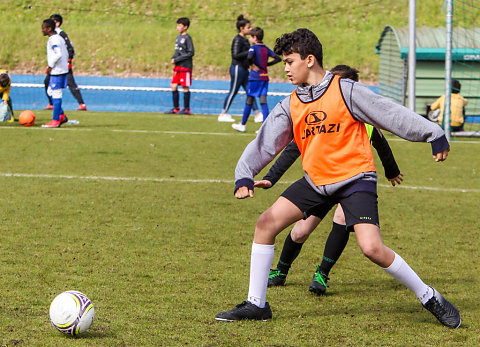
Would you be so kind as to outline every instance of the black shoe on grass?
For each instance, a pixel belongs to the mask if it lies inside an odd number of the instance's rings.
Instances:
[[[282,273],[281,272],[278,268],[274,269],[270,269],[269,277],[268,282],[268,287],[278,286],[282,286],[285,284],[286,278],[287,275]]]
[[[317,269],[314,275],[313,274],[313,279],[310,285],[309,290],[309,291],[314,293],[318,295],[322,295],[325,294],[327,287],[327,281],[330,279],[320,271],[320,267],[317,263]]]
[[[178,111],[178,114],[188,115],[191,115],[191,111],[190,108],[186,108],[182,109],[179,113]]]
[[[165,112],[167,114],[176,114],[180,113],[180,108],[175,108],[175,107],[171,109],[170,110]]]
[[[245,301],[235,306],[237,307],[228,311],[222,312],[216,315],[215,319],[219,321],[233,321],[250,319],[251,320],[259,320],[266,321],[272,319],[272,312],[268,302],[266,302],[265,307],[261,308],[247,301]]]
[[[461,324],[461,318],[459,313],[456,307],[448,301],[437,291],[431,287],[434,292],[434,296],[426,303],[423,306],[429,311],[444,325],[450,328],[457,329]]]

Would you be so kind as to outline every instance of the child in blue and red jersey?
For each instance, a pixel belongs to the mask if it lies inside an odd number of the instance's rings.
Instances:
[[[232,124],[232,128],[241,132],[245,132],[246,128],[246,123],[250,114],[255,97],[259,97],[264,121],[268,117],[269,111],[267,103],[268,82],[269,80],[267,67],[275,64],[281,61],[281,58],[277,55],[262,42],[264,34],[263,29],[256,27],[249,32],[251,45],[248,55],[248,59],[251,66],[247,90],[247,98],[241,124]],[[268,61],[270,57],[274,58],[270,62]]]

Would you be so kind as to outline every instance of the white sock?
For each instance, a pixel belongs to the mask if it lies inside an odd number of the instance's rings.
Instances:
[[[394,252],[395,256],[393,263],[387,268],[383,268],[387,273],[396,279],[403,284],[408,288],[413,291],[419,300],[424,304],[433,296],[433,289],[425,284],[419,277],[410,267],[404,260],[403,258]]]
[[[265,307],[267,289],[269,272],[273,261],[274,253],[274,245],[269,245],[257,244],[253,241],[251,254],[250,277],[248,297],[248,301],[261,308]]]

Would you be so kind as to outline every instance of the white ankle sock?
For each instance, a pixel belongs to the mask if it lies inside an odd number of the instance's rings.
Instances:
[[[403,259],[403,258],[394,252],[395,256],[393,263],[387,268],[383,268],[387,273],[396,279],[403,284],[408,288],[413,291],[419,300],[424,304],[433,296],[433,291],[431,287],[427,286]]]
[[[269,245],[257,244],[253,241],[251,254],[250,277],[248,297],[248,301],[261,308],[265,307],[267,289],[269,272],[273,261],[274,253],[274,245]]]

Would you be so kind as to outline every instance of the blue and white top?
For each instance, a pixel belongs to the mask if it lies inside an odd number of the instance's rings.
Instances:
[[[60,35],[56,34],[49,37],[47,44],[47,62],[48,66],[52,68],[51,75],[60,75],[68,73],[68,53],[65,41]]]

